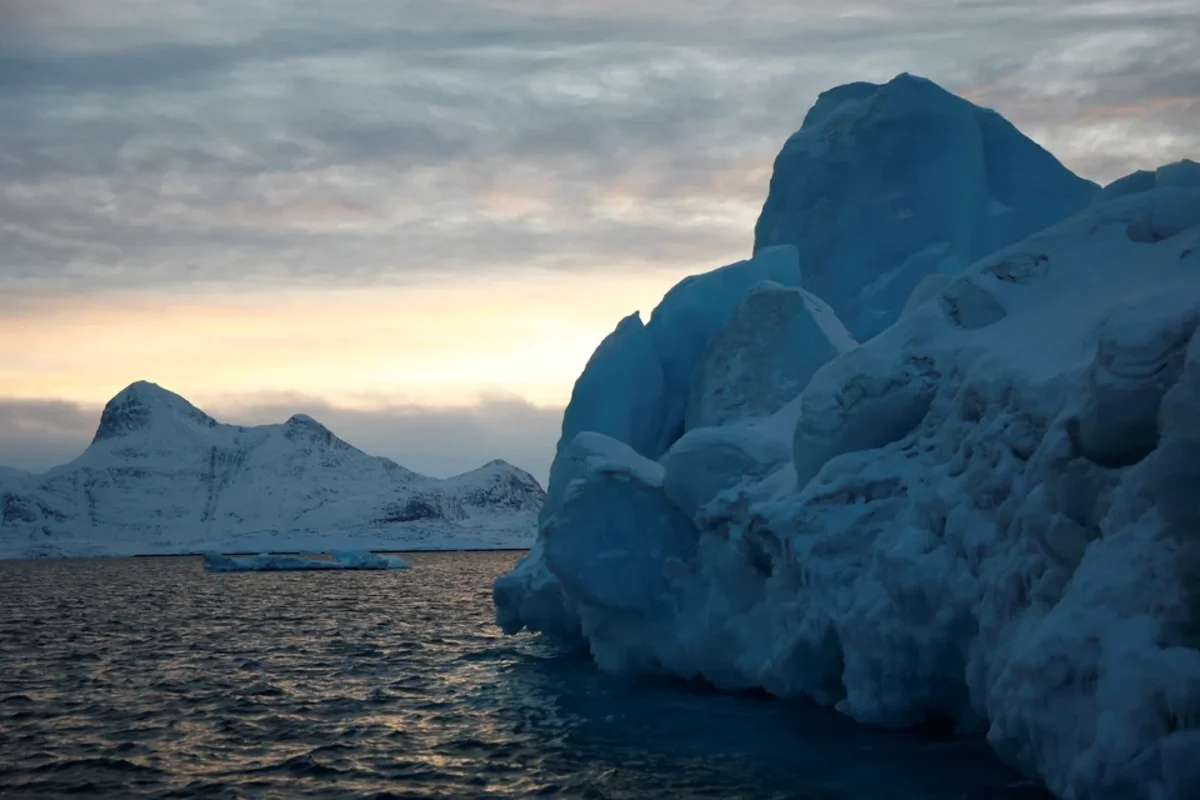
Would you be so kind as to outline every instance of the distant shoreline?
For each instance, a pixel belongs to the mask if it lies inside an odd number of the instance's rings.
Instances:
[[[527,547],[483,548],[470,548],[412,549],[408,550],[398,549],[372,549],[367,552],[375,553],[417,554],[426,553],[496,552],[526,552],[531,548]],[[254,556],[265,552],[271,555],[298,555],[306,553],[329,552],[327,551],[299,550],[272,550],[268,551],[254,550],[234,551],[220,554],[227,556]],[[198,557],[202,556],[204,552],[192,553],[154,554],[138,554],[127,556],[98,556],[106,558],[161,558]],[[67,556],[64,558],[87,558],[96,556],[81,556],[77,557]]]
[[[48,561],[92,559],[101,560],[141,559],[158,558],[202,558],[203,551],[188,553],[180,553],[117,555],[110,554],[78,555],[4,556],[0,556],[0,562],[19,561]],[[516,548],[497,548],[425,549],[403,550],[396,549],[372,550],[367,552],[379,554],[400,554],[405,555],[433,553],[526,553],[531,549],[527,547]],[[261,555],[264,551],[271,555],[287,555],[318,554],[329,551],[299,550],[280,551],[276,550],[265,551],[257,550],[221,553],[221,555],[236,557]]]

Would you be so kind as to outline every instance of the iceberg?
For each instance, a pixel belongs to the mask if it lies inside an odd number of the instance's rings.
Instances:
[[[208,572],[308,571],[317,570],[378,570],[411,569],[410,564],[399,556],[388,554],[375,554],[368,551],[331,551],[326,559],[300,555],[263,553],[253,556],[230,556],[209,552],[203,553],[203,569]]]
[[[812,699],[869,725],[908,726],[935,720],[961,732],[983,732],[998,755],[1064,798],[1200,798],[1200,504],[1200,177],[1186,162],[1120,182],[1093,201],[1094,187],[1062,178],[1048,153],[1012,143],[986,163],[1005,165],[1009,201],[1021,197],[1019,182],[1043,169],[1069,192],[1052,215],[1053,186],[1034,209],[1012,213],[1010,231],[1046,223],[1023,236],[985,238],[958,254],[971,260],[940,278],[918,275],[887,306],[891,321],[877,331],[845,325],[862,343],[828,335],[781,336],[778,320],[763,314],[759,337],[734,310],[704,343],[689,383],[688,406],[713,408],[658,452],[643,452],[605,431],[576,430],[560,444],[534,550],[494,586],[498,620],[506,631],[534,630],[583,642],[605,670],[655,672]],[[1008,124],[980,110],[938,109],[940,93],[922,85],[912,102],[955,119],[976,120],[956,133],[1011,137]],[[880,88],[860,84],[835,90],[809,113],[814,126],[843,119],[842,103],[874,102]],[[829,215],[849,219],[869,197],[833,195]],[[823,295],[802,258],[803,290],[841,314],[848,306]],[[874,274],[886,273],[906,254],[875,253]],[[728,368],[738,357],[780,365],[744,372]],[[886,149],[885,130],[846,129]],[[852,146],[842,141],[825,156],[842,158]]]

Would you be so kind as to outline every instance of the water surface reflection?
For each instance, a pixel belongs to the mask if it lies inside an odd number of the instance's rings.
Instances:
[[[535,637],[504,638],[491,623],[490,582],[511,565],[513,554],[414,554],[412,572],[204,574],[197,559],[0,562],[0,793],[9,798],[82,793],[94,797],[303,797],[450,798],[552,796],[608,798],[713,797],[964,800],[1031,800],[1045,795],[1023,786],[976,740],[941,741],[862,728],[829,711],[753,695],[720,694],[694,685],[655,679],[628,680],[601,674],[587,658],[560,653]]]

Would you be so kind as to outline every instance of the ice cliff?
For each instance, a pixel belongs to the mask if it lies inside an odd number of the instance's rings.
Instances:
[[[494,587],[498,621],[509,633],[528,628],[584,641],[601,667],[702,677],[722,687],[762,687],[775,694],[807,696],[865,723],[905,727],[934,719],[986,734],[998,754],[1064,798],[1200,798],[1200,295],[1200,175],[1191,161],[1128,177],[1100,191],[1077,179],[998,116],[904,75],[883,88],[859,84],[827,92],[783,151],[758,230],[758,244],[785,241],[796,258],[800,281],[764,285],[748,274],[739,298],[714,292],[709,325],[673,330],[673,352],[689,354],[682,425],[670,425],[681,402],[667,384],[661,350],[640,349],[642,374],[624,370],[609,351],[604,382],[588,381],[603,345],[575,387],[580,406],[630,415],[604,429],[569,409],[534,550]],[[973,171],[945,170],[946,155],[982,149],[982,166]],[[884,221],[880,202],[897,190],[907,199]],[[906,291],[875,291],[901,271]],[[929,130],[937,147],[919,148],[912,131]],[[953,253],[929,271],[922,252]],[[639,426],[657,433],[635,441],[625,434]],[[854,176],[853,185],[822,183],[837,174]],[[805,212],[814,202],[824,207],[819,221]],[[921,235],[893,237],[907,223]],[[805,143],[805,161],[788,154]]]
[[[0,472],[0,558],[40,555],[108,555],[224,551],[502,547],[521,547],[530,544],[544,493],[532,476],[499,460],[460,476],[440,480],[417,474],[389,460],[366,455],[305,414],[294,415],[283,424],[246,427],[221,424],[178,395],[150,383],[138,382],[121,391],[104,408],[93,442],[78,459],[43,474]]]

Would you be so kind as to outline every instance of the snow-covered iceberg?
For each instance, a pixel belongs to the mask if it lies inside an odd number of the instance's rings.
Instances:
[[[509,632],[525,628],[585,640],[599,664],[614,670],[650,670],[815,699],[865,723],[895,726],[947,720],[963,731],[985,731],[997,754],[1065,798],[1147,798],[1174,800],[1200,796],[1200,443],[1200,182],[1188,161],[1112,186],[1093,203],[1088,186],[1064,200],[1060,221],[986,254],[933,285],[919,277],[889,305],[897,320],[861,345],[837,348],[791,400],[779,396],[751,414],[720,415],[648,453],[606,431],[564,430],[534,551],[494,585],[498,622]],[[1023,144],[993,155],[1006,173],[1058,172]],[[822,339],[776,339],[802,362]],[[833,218],[851,218],[857,196],[831,195]],[[752,354],[756,337],[715,334],[704,343],[743,341]],[[887,130],[858,133],[886,150]],[[897,264],[877,251],[875,277]],[[809,120],[840,118],[819,103]],[[870,98],[875,88],[846,88],[849,98]],[[822,298],[801,262],[804,290]],[[919,87],[937,117],[937,92]],[[1007,123],[976,110],[1009,137]]]
[[[203,553],[203,569],[209,572],[309,571],[314,570],[387,570],[411,568],[409,563],[399,556],[388,554],[377,554],[366,551],[332,551],[325,557],[314,557],[301,555],[264,553],[252,556],[230,556],[209,552]]]

